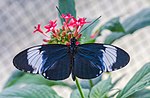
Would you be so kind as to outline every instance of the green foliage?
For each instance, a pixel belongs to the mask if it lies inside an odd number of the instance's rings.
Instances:
[[[142,90],[141,90],[137,92],[136,92],[127,98],[142,98],[140,97],[145,98],[150,98],[150,89],[144,89]]]
[[[4,89],[2,93],[0,93],[0,98],[61,98],[61,97],[57,95],[57,93],[48,86],[44,85],[43,85],[27,84],[26,85],[22,85],[12,86],[8,88],[5,89],[5,91]]]
[[[119,32],[117,33],[121,32],[125,32],[125,31],[121,23],[120,22],[120,17],[115,17],[117,18],[114,18],[109,21],[102,26],[100,28],[100,32],[106,29],[107,29],[113,32]]]
[[[61,13],[65,14],[69,13],[73,16],[76,17],[75,3],[75,1],[73,0],[59,0],[59,8]],[[64,20],[61,18],[60,19],[62,24]],[[60,14],[60,13],[59,12],[59,14]]]
[[[136,14],[130,17],[129,17],[126,19],[121,23],[119,17],[113,18],[113,19],[109,21],[101,27],[100,26],[99,32],[100,30],[100,34],[103,30],[107,29],[111,31],[112,33],[105,39],[105,43],[110,44],[114,42],[116,40],[128,34],[132,34],[137,30],[150,25],[150,8],[146,8]]]
[[[82,87],[83,88],[87,89],[91,89],[91,87],[97,84],[98,83],[100,83],[98,82],[102,80],[100,75],[99,77],[89,80],[81,80],[80,84]],[[90,83],[91,80],[92,83]]]
[[[109,44],[113,43],[114,41],[126,35],[126,34],[119,32],[120,33],[116,32],[113,32],[113,33],[107,36],[104,43]]]
[[[109,98],[110,96],[114,96],[118,93],[117,98],[139,98],[135,96],[142,95],[142,98],[149,98],[150,96],[148,92],[150,91],[150,90],[144,89],[149,86],[150,86],[150,63],[147,63],[139,70],[127,84],[119,93],[117,91],[114,95],[112,95],[108,96],[108,94],[114,86],[123,76],[119,78],[113,83],[112,82],[110,76],[108,79],[99,81],[96,85],[95,83],[94,86],[88,89],[82,89],[83,93],[85,98]],[[21,77],[19,78],[15,78],[18,80],[14,80],[17,82],[13,82],[12,85],[7,86],[0,94],[0,97],[5,98],[16,98],[16,96],[21,96],[19,97],[28,98],[30,95],[30,98],[35,98],[33,97],[39,96],[38,98],[42,98],[40,96],[44,96],[44,98],[59,98],[59,97],[50,87],[50,86],[55,85],[61,85],[68,86],[68,85],[60,81],[59,82],[46,80],[42,78],[42,77],[38,75],[33,75],[25,74]],[[71,98],[81,98],[80,94],[79,94],[78,90],[74,90],[71,95]],[[38,91],[42,93],[41,95],[35,93]],[[47,93],[50,92],[49,94],[44,94]],[[19,73],[20,75],[20,72]],[[40,88],[40,91],[39,90]]]
[[[6,88],[15,84],[16,81],[26,73],[20,71],[16,70],[17,71],[14,71],[5,84],[4,88]]]
[[[150,96],[150,90],[146,89],[145,88],[149,86],[150,86],[150,63],[148,63],[144,65],[133,77],[127,84],[120,92],[118,90],[115,94],[111,95],[108,96],[108,92],[109,93],[116,83],[118,83],[120,79],[124,77],[124,74],[123,76],[119,78],[113,83],[112,82],[110,76],[108,79],[100,81],[100,82],[95,85],[91,88],[89,93],[88,93],[87,89],[82,89],[87,91],[82,91],[87,95],[85,96],[89,95],[89,98],[107,98],[114,97],[118,92],[117,98],[138,98],[137,96],[143,96],[141,97],[144,98],[149,98]],[[77,96],[80,96],[78,92],[77,94],[77,91],[72,91],[74,92],[72,96],[71,94],[71,98],[77,98]],[[86,96],[85,98],[87,98]],[[138,97],[140,98],[142,98],[140,97]]]
[[[111,78],[109,77],[108,79],[101,81],[95,85],[90,89],[82,89],[84,96],[84,98],[106,98],[108,93],[112,87]],[[77,89],[73,91],[70,98],[82,98],[80,95],[79,91],[77,90],[79,89]]]
[[[82,34],[81,39],[80,43],[81,41],[81,44],[88,43],[94,43],[95,41],[95,39],[91,39],[90,37],[94,28],[99,22],[98,20],[95,22],[89,27],[82,32],[81,31]],[[84,29],[87,25],[86,25],[82,28]],[[91,20],[94,21],[96,19]]]
[[[105,98],[107,96],[108,92],[109,91],[110,91],[112,85],[110,76],[107,80],[105,80],[101,81],[92,88],[90,94],[90,98]]]
[[[45,79],[41,76],[39,75],[35,75],[22,72],[18,71],[17,71],[15,72],[14,72],[10,78],[9,80],[8,78],[8,82],[5,84],[4,88],[14,85],[18,85],[21,84],[25,85],[30,84],[38,84],[38,85],[42,84],[50,86],[58,85],[72,87],[70,85],[64,82],[60,81],[54,81]],[[19,74],[23,74],[23,76],[21,75]],[[18,75],[15,74],[19,73],[18,74]]]
[[[122,24],[125,29],[125,30],[127,34],[131,34],[135,32],[137,30],[141,29],[142,28],[150,25],[150,16],[149,18],[150,14],[150,8],[146,8],[142,10],[136,14],[132,16],[131,16],[125,20],[124,20]]]
[[[70,98],[82,98],[77,88],[76,90],[74,90],[71,94]],[[82,89],[83,93],[85,98],[88,98],[89,96],[89,94],[90,90],[88,89]]]
[[[121,93],[120,91],[117,97],[118,98],[126,98],[131,95],[138,91],[139,91],[145,88],[146,87],[150,86],[150,63],[146,63],[148,64],[144,64],[146,65],[140,69],[133,77],[127,84],[124,88],[125,89],[121,90]]]

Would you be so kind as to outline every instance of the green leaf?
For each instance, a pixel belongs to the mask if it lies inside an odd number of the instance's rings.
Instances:
[[[59,9],[61,13],[61,14],[65,14],[69,13],[73,16],[76,17],[75,3],[75,1],[73,0],[59,0]],[[63,24],[63,20],[64,21],[61,17],[60,19],[62,24]]]
[[[106,80],[101,81],[92,88],[90,94],[90,98],[105,98],[107,96],[108,92],[111,88],[112,84],[111,83],[111,78],[110,77]]]
[[[94,28],[99,22],[99,20],[96,21],[90,26],[82,32],[81,31],[82,34],[80,42],[82,44],[87,43],[91,43],[95,42],[95,39],[91,39],[90,37]],[[90,24],[88,24],[84,25],[84,27],[82,29],[82,30],[88,26]],[[95,20],[94,18],[93,22]]]
[[[123,77],[124,79],[125,74],[122,75],[118,78],[112,83],[112,89]]]
[[[81,98],[81,96],[77,88],[76,90],[74,90],[71,94],[70,98]],[[85,98],[88,98],[89,96],[89,91],[90,93],[89,89],[82,89],[83,93]]]
[[[37,85],[33,84],[29,84],[27,85],[22,85],[12,86],[8,88],[7,88],[0,93],[0,98],[62,98],[56,94],[56,92],[49,87],[44,85]]]
[[[80,84],[82,87],[83,88],[87,89],[91,89],[91,84],[90,86],[89,80],[81,80]],[[94,86],[95,85],[100,81],[101,81],[101,76],[98,77],[93,79],[91,79],[91,80]]]
[[[150,8],[146,8],[142,10],[136,14],[130,17],[125,20],[124,20],[122,24],[125,29],[125,30],[127,34],[131,34],[135,32],[137,30],[150,25]]]
[[[124,36],[126,34],[119,32],[121,33],[115,32],[112,33],[106,37],[105,41],[103,42],[106,44],[110,44],[115,41],[115,40],[120,38]]]
[[[70,85],[64,82],[60,81],[56,81],[48,80],[39,75],[27,74],[24,75],[24,76],[18,79],[18,80],[14,83],[18,85],[19,84],[40,84],[38,85],[43,84],[50,86],[57,85],[66,86],[70,87]]]
[[[85,42],[83,43],[94,43],[96,39],[90,39]],[[83,42],[83,41],[82,40],[82,42]]]
[[[125,32],[123,27],[122,24],[121,24],[119,19],[121,18],[118,17],[116,17],[112,19],[106,23],[101,27],[100,28],[100,32],[103,30],[107,29],[113,32],[119,32],[117,33],[121,32]]]
[[[11,77],[9,78],[7,83],[5,84],[4,88],[5,88],[9,87],[13,85],[24,84],[42,84],[50,86],[58,85],[70,87],[71,89],[71,85],[68,84],[62,81],[56,81],[48,80],[39,75],[30,74],[19,71],[15,71],[12,75],[13,76],[9,76]]]
[[[137,92],[128,97],[129,98],[150,98],[150,89],[144,89],[142,90]]]
[[[105,29],[109,29],[108,30],[112,31],[112,34],[111,34],[106,38],[105,43],[110,44],[114,42],[116,40],[128,34],[132,34],[133,33],[137,30],[145,27],[150,25],[150,8],[145,8],[147,9],[144,9],[136,14],[126,19],[121,23],[119,22],[119,18],[117,17],[118,18],[113,18],[113,19],[109,21],[100,28],[100,32],[101,31]],[[114,33],[116,34],[113,34]]]
[[[125,75],[124,74],[122,75],[112,83],[112,88],[111,86],[112,90],[115,86]],[[117,89],[119,90],[115,90],[115,93],[113,90],[113,94],[112,92],[110,96],[109,94],[109,98],[114,98],[115,95],[119,93],[118,92],[121,90]]]
[[[4,88],[6,88],[13,85],[18,79],[24,75],[25,75],[25,73],[17,70],[15,70],[5,84]]]
[[[124,88],[125,89],[121,90],[121,93],[120,91],[117,97],[118,98],[124,98],[128,97],[136,92],[141,90],[148,86],[150,86],[150,63],[148,63],[144,65],[132,78],[127,84]]]

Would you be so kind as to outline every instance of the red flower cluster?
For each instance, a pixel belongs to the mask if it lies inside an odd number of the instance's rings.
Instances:
[[[53,43],[69,44],[67,43],[71,41],[69,40],[73,37],[75,37],[78,41],[81,37],[81,34],[79,32],[83,26],[85,24],[89,22],[86,22],[86,18],[79,18],[77,19],[70,14],[63,14],[62,13],[61,18],[65,19],[64,20],[62,27],[63,28],[58,29],[56,28],[57,24],[56,25],[57,20],[54,21],[50,20],[48,24],[43,27],[47,30],[45,32],[41,29],[41,25],[39,24],[36,26],[34,31],[33,32],[33,33],[38,32],[49,38],[47,41],[47,39],[43,39],[44,42]],[[52,33],[50,34],[48,36],[48,33]]]

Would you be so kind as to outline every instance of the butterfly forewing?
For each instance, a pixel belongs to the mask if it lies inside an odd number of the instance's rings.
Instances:
[[[14,63],[15,67],[21,70],[32,73],[37,73],[41,74],[46,78],[53,80],[58,79],[56,80],[67,78],[70,74],[70,70],[69,63],[65,61],[67,60],[65,59],[69,59],[68,56],[67,52],[68,50],[67,46],[63,45],[55,44],[51,44],[53,45],[41,45],[32,47],[27,49],[23,51],[17,55],[15,57],[13,60],[13,65]],[[52,72],[47,72],[47,70],[51,71]],[[59,63],[63,63],[62,65]],[[57,65],[58,67],[55,66]],[[57,71],[52,71],[55,70]],[[57,72],[58,70],[59,72]],[[59,73],[59,75],[57,74]],[[61,76],[60,74],[61,72]]]
[[[73,71],[74,69],[74,74],[78,77],[89,79],[93,78],[91,77],[96,77],[100,75],[101,75],[102,72],[107,71],[113,71],[117,69],[119,69],[123,67],[128,64],[130,58],[128,54],[123,50],[115,46],[111,45],[98,44],[94,43],[96,44],[86,44],[78,45],[77,52],[75,56],[75,63]]]
[[[105,67],[106,65],[106,71],[109,71],[107,72],[112,71],[113,71],[121,68],[127,65],[130,59],[129,55],[127,54],[129,53],[127,53],[123,50],[122,49],[112,45],[103,45],[104,49],[105,50],[99,50],[102,51],[102,58],[101,58],[104,65]]]

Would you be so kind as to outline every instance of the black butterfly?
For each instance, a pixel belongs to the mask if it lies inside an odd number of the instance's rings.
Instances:
[[[73,37],[71,40],[71,45],[67,46],[67,45],[58,44],[54,44],[40,45],[29,48],[23,51],[14,57],[13,62],[14,66],[20,70],[22,70],[26,72],[34,73],[43,75],[46,78],[50,80],[60,80],[68,78],[72,72],[72,77],[74,81],[75,77],[75,76],[79,78],[86,79],[91,79],[97,77],[103,73],[104,72],[115,71],[113,70],[119,69],[123,67],[128,64],[130,58],[128,54],[123,50],[115,46],[111,45],[94,43],[90,44],[85,44],[77,45],[75,44],[77,40]]]

